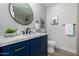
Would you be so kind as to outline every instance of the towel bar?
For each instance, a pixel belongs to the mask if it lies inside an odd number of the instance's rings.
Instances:
[[[72,24],[75,26],[77,24]],[[62,25],[65,26],[65,24]]]

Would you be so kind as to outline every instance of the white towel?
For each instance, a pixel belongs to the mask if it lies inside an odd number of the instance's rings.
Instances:
[[[74,34],[73,31],[73,24],[65,24],[65,34],[68,35],[73,35]]]

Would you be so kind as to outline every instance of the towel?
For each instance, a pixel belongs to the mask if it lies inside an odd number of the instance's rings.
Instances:
[[[65,24],[65,34],[68,35],[73,35],[74,34],[73,29],[73,24]]]

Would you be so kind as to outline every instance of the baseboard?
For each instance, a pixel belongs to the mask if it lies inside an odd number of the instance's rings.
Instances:
[[[66,48],[68,47],[58,46],[54,47],[58,49],[59,49],[70,52],[70,53],[77,54],[77,51],[73,50],[75,49]]]

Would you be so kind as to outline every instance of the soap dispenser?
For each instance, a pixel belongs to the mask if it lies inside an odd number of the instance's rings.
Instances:
[[[35,29],[38,30],[40,28],[38,19],[35,24]]]

